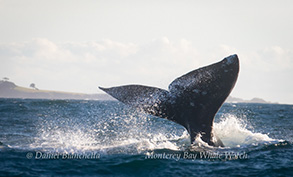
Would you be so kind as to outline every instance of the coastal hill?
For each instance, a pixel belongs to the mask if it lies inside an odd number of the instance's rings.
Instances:
[[[113,100],[113,98],[105,94],[90,94],[76,93],[66,92],[56,91],[40,90],[36,88],[30,88],[22,87],[18,86],[12,82],[6,81],[0,81],[0,98],[9,98],[38,99],[79,99],[84,100],[82,99],[91,100]]]
[[[76,93],[66,92],[56,91],[40,90],[35,87],[33,84],[33,88],[29,88],[18,86],[14,83],[9,81],[0,81],[0,98],[12,98],[33,99],[69,99],[90,100],[116,100],[110,96],[106,94],[90,94]],[[226,101],[228,103],[271,103],[259,98],[254,98],[250,100],[246,100],[229,96]]]
[[[253,98],[250,100],[245,100],[243,99],[230,96],[226,99],[227,104],[228,103],[257,103],[272,104],[277,104],[279,103],[275,103],[269,102],[261,98]]]

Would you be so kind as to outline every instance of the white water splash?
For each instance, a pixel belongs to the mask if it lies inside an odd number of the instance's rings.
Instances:
[[[65,152],[69,153],[73,152],[90,151],[97,151],[104,152],[108,154],[115,153],[139,153],[151,150],[162,149],[179,150],[183,150],[190,145],[189,135],[186,130],[180,131],[176,133],[171,133],[167,131],[169,127],[164,129],[160,128],[167,122],[157,122],[161,125],[155,128],[151,125],[147,124],[150,119],[138,119],[134,116],[128,116],[128,119],[111,119],[112,122],[122,124],[122,128],[120,130],[111,129],[112,125],[109,125],[108,122],[101,124],[99,129],[92,129],[92,131],[84,131],[76,129],[72,129],[67,127],[65,129],[61,128],[51,129],[47,128],[42,130],[40,134],[31,145],[31,148],[52,151]],[[214,123],[214,133],[221,139],[225,146],[225,148],[236,148],[250,146],[255,146],[267,143],[276,142],[277,140],[270,138],[268,135],[260,133],[256,133],[246,128],[246,123],[242,119],[230,114],[224,114],[219,123]],[[198,136],[195,140],[192,146],[201,149],[215,149],[206,143]],[[142,129],[146,126],[150,126],[151,129]]]
[[[98,151],[106,154],[119,153],[140,153],[145,151],[159,149],[182,150],[185,144],[190,144],[189,139],[189,134],[182,127],[180,131],[171,132],[165,131],[169,128],[177,129],[174,127],[163,123],[172,123],[168,121],[160,121],[154,124],[150,123],[151,120],[141,115],[137,116],[137,114],[131,115],[127,114],[116,117],[114,114],[113,119],[95,124],[92,128],[84,128],[82,124],[72,124],[72,126],[65,126],[63,121],[62,124],[52,121],[41,126],[37,135],[34,139],[34,142],[30,146],[31,149],[39,149],[45,151],[49,151],[69,153],[78,153],[84,151]],[[171,126],[169,127],[163,127],[165,126]]]
[[[110,141],[105,144],[100,144],[99,139],[95,139],[87,134],[80,131],[74,132],[66,132],[68,133],[60,132],[54,132],[52,137],[52,132],[47,136],[42,136],[40,141],[37,141],[33,144],[31,144],[31,148],[36,149],[41,149],[47,151],[63,152],[68,153],[87,151],[98,151],[103,152],[107,154],[118,153],[139,153],[150,150],[163,149],[178,150],[182,150],[183,144],[188,144],[189,140],[189,136],[186,130],[182,135],[165,136],[168,134],[154,134],[150,137],[132,137],[130,136],[125,139],[121,140],[117,140]]]
[[[246,126],[245,122],[240,120],[234,115],[229,114],[225,114],[221,121],[218,123],[214,123],[214,131],[217,136],[222,140],[223,144],[227,147],[239,147],[251,145],[257,146],[258,144],[262,144],[271,142],[276,140],[269,137],[268,135],[260,133],[256,133],[252,131],[247,129]]]
[[[30,148],[57,152],[74,153],[72,152],[93,150],[93,146],[92,145],[96,143],[96,141],[91,135],[79,130],[75,130],[67,129],[65,130],[61,130],[43,131],[39,137],[35,138],[35,142],[29,146],[32,147]]]

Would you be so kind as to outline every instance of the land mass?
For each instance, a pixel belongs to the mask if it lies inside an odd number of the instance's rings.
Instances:
[[[104,94],[92,94],[76,93],[57,91],[41,90],[34,88],[29,88],[18,86],[12,82],[6,81],[0,81],[0,98],[12,98],[33,99],[67,99],[88,100],[114,100],[111,96]]]
[[[114,98],[106,94],[93,94],[75,93],[58,91],[40,90],[36,88],[29,88],[18,86],[14,83],[9,81],[0,81],[0,98],[12,98],[33,99],[67,99],[88,100],[115,100]],[[254,98],[250,100],[246,100],[239,98],[229,96],[226,101],[228,103],[272,103],[259,98]]]
[[[230,96],[226,99],[227,104],[228,103],[257,103],[272,104],[279,104],[276,102],[270,102],[265,100],[261,98],[252,98],[251,100],[247,100],[240,98],[238,98]]]

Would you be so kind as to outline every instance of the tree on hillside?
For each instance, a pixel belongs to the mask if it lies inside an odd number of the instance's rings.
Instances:
[[[3,76],[3,81],[8,81],[9,79],[10,78],[4,77]]]
[[[33,82],[32,84],[31,82],[30,87],[36,90],[40,90],[37,88],[36,87],[36,86]]]

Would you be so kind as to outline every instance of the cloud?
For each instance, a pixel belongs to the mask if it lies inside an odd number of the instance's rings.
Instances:
[[[165,79],[172,70],[177,70],[183,72],[199,65],[199,60],[196,60],[197,53],[191,43],[183,39],[178,42],[171,42],[166,38],[155,39],[149,42],[143,44],[123,43],[109,40],[84,42],[82,43],[73,42],[61,43],[55,43],[46,39],[37,38],[27,42],[6,44],[0,46],[2,64],[1,68],[10,68],[1,74],[5,75],[11,75],[19,80],[22,78],[41,78],[51,80],[67,80],[73,77],[78,81],[85,79],[94,82],[99,82],[102,84],[112,84],[115,79],[118,83],[136,81],[142,82],[147,79],[149,83],[156,81],[156,75]]]
[[[133,83],[151,85],[167,88],[168,84],[175,78],[192,70],[202,66],[216,62],[225,57],[231,54],[237,53],[240,58],[241,69],[240,78],[240,88],[234,93],[243,94],[247,90],[252,91],[248,87],[248,82],[253,82],[253,78],[257,78],[253,83],[261,85],[261,78],[269,82],[271,81],[263,77],[267,74],[277,74],[285,71],[290,75],[293,69],[292,49],[287,49],[280,46],[273,46],[262,49],[249,52],[226,45],[221,45],[217,47],[204,50],[200,50],[191,42],[185,39],[176,41],[172,41],[165,37],[161,37],[141,44],[125,43],[109,40],[81,42],[70,42],[58,43],[42,38],[33,39],[25,42],[0,44],[0,58],[1,62],[0,71],[0,75],[9,77],[18,84],[26,86],[33,82],[37,84],[39,88],[46,89],[93,93],[97,91],[97,86],[109,86]],[[292,85],[287,83],[286,88],[292,88]],[[255,91],[257,94],[262,92]],[[260,86],[259,89],[265,89]],[[247,92],[246,95],[252,94]]]

